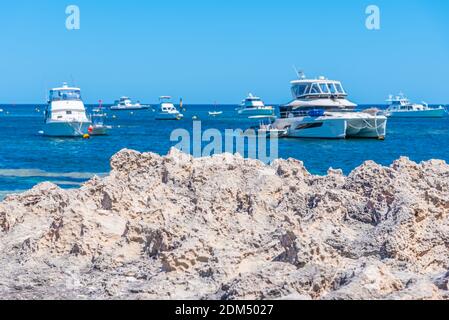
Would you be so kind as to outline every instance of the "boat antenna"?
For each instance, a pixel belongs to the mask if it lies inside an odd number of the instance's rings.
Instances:
[[[305,75],[303,70],[298,70],[294,64],[293,67],[293,68],[299,80],[300,79],[305,79]]]

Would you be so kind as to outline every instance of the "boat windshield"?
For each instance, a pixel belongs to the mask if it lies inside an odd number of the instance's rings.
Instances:
[[[343,94],[345,94],[345,92],[341,84],[342,83],[335,83],[335,87],[336,87],[338,93]]]
[[[300,84],[295,86],[294,85],[293,89],[295,96],[299,97],[309,92],[309,84]]]
[[[81,94],[80,90],[53,90],[51,91],[50,92],[50,101],[72,101],[81,100]]]
[[[342,86],[340,82],[312,82],[310,83],[303,83],[294,85],[292,88],[293,93],[295,97],[299,97],[309,95],[347,95]]]

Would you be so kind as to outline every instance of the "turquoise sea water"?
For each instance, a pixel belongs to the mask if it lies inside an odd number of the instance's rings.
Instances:
[[[0,122],[0,198],[9,193],[28,189],[43,181],[51,181],[68,188],[78,186],[94,174],[106,174],[109,170],[109,158],[124,147],[141,151],[150,151],[165,155],[175,143],[170,141],[170,134],[174,129],[181,128],[192,131],[192,117],[197,115],[200,120],[203,130],[213,128],[224,132],[225,129],[245,129],[258,124],[258,120],[236,119],[235,106],[186,105],[185,120],[179,121],[155,121],[153,111],[115,112],[108,111],[107,124],[113,126],[109,136],[95,137],[89,140],[45,138],[39,135],[43,121],[44,106],[30,105],[1,105]],[[407,156],[416,161],[422,161],[436,158],[449,161],[449,118],[442,119],[389,119],[388,134],[385,141],[371,140],[315,140],[281,139],[279,143],[279,157],[284,158],[292,157],[304,161],[309,171],[315,174],[325,174],[330,167],[343,169],[346,174],[367,160],[372,160],[387,166],[400,156]],[[213,118],[208,115],[208,111],[223,110],[223,115]],[[39,106],[40,112],[35,110]],[[112,118],[113,113],[117,118]]]

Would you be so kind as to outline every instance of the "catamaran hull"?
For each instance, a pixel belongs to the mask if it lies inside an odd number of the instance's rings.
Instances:
[[[278,119],[273,125],[273,127],[279,130],[287,130],[285,136],[293,138],[329,139],[345,139],[346,137],[347,121],[340,119],[327,119],[319,118],[305,117],[296,119]]]
[[[387,123],[387,118],[383,116],[356,115],[348,116],[338,114],[334,116],[289,118],[279,119],[273,124],[273,128],[280,130],[287,130],[285,136],[295,138],[335,139],[356,138],[377,139],[386,137]]]
[[[388,112],[386,113],[387,117],[394,118],[443,118],[447,113],[445,109],[444,108],[441,108],[437,109],[426,110],[410,111],[400,111],[395,112],[395,111]]]
[[[89,134],[89,127],[91,126],[91,122],[49,122],[44,125],[43,132],[43,136],[56,137],[81,137],[85,135],[85,134]]]
[[[378,116],[376,118],[372,118],[366,119],[367,118],[359,119],[346,119],[347,123],[346,138],[365,138],[370,139],[385,138],[387,131],[387,118]]]

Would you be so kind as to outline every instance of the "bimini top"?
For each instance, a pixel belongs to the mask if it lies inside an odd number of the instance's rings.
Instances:
[[[170,100],[171,98],[171,96],[160,96],[159,98],[161,101],[166,100]]]
[[[305,99],[310,98],[314,99],[319,98],[343,98],[348,96],[342,85],[340,81],[330,80],[324,77],[320,77],[317,79],[308,79],[304,78],[297,80],[291,81],[292,89],[292,94],[295,99]]]

